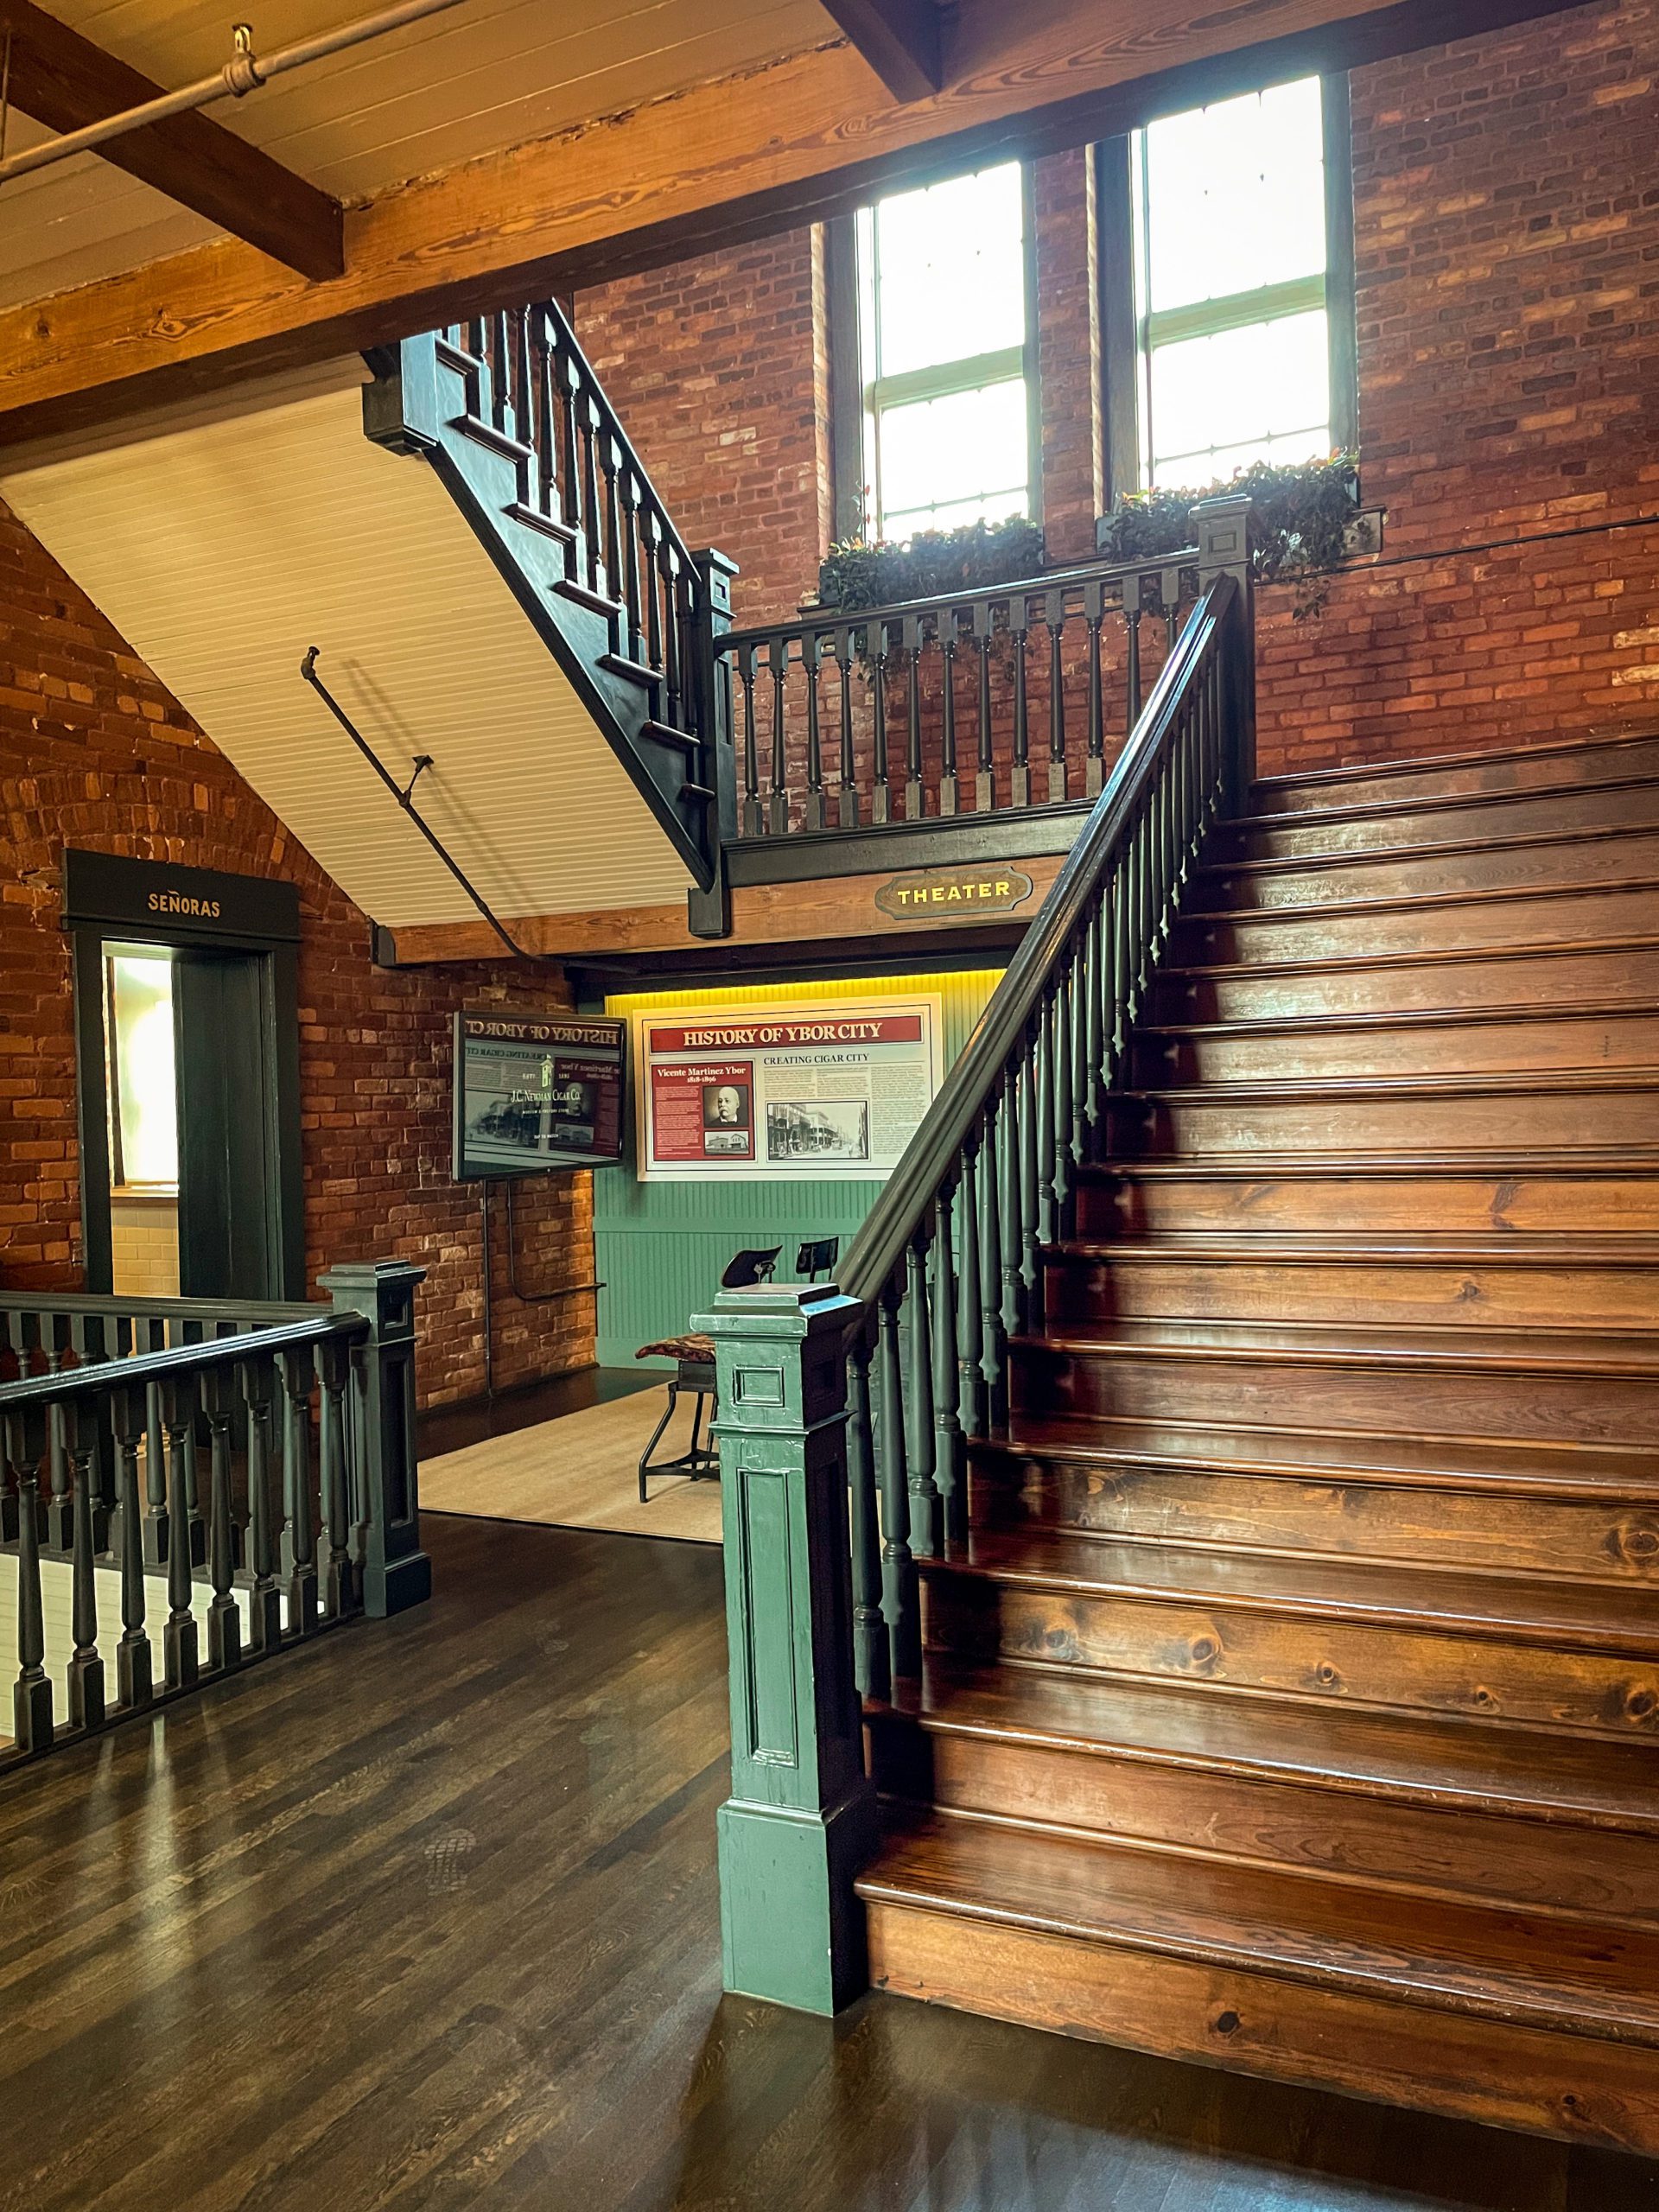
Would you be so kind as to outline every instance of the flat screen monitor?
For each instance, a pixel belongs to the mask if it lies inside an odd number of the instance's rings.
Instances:
[[[621,1020],[572,1015],[462,1011],[454,1017],[454,1174],[461,1181],[615,1164],[622,1155],[626,1025]]]

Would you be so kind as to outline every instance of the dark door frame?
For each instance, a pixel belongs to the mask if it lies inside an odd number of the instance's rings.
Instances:
[[[110,1294],[112,1281],[104,962],[111,949],[151,947],[251,954],[259,959],[261,1015],[273,1084],[266,1096],[267,1156],[275,1165],[266,1189],[275,1300],[300,1300],[307,1296],[300,1102],[297,957],[299,933],[298,893],[292,885],[96,854],[65,851],[63,926],[71,938],[77,1055],[77,1103],[85,1287],[88,1295]]]

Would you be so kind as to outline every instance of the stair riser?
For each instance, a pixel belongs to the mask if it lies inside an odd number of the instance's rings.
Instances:
[[[1217,856],[1229,865],[1236,860],[1281,859],[1335,852],[1391,851],[1452,842],[1487,842],[1525,835],[1549,836],[1580,830],[1659,825],[1659,777],[1650,782],[1484,799],[1449,806],[1400,806],[1378,814],[1352,814],[1338,819],[1284,820],[1222,830],[1217,840]]]
[[[1659,1002],[1659,948],[1640,946],[1571,952],[1368,963],[1339,969],[1316,968],[1305,973],[1167,971],[1156,986],[1154,1019],[1162,1023],[1273,1019],[1292,1020],[1350,1014],[1405,1014],[1457,1007],[1571,1006],[1630,1001],[1646,1009]]]
[[[1487,1151],[1522,1161],[1528,1151],[1655,1146],[1659,1141],[1659,1087],[1626,1090],[1499,1091],[1435,1096],[1376,1095],[1302,1100],[1231,1096],[1228,1086],[1166,1096],[1149,1104],[1114,1103],[1108,1114],[1106,1150],[1127,1157],[1270,1153],[1373,1152],[1402,1156],[1449,1151]]]
[[[1410,906],[1277,913],[1268,911],[1223,920],[1194,914],[1179,923],[1168,958],[1172,968],[1246,962],[1316,962],[1324,958],[1370,958],[1422,951],[1447,952],[1526,944],[1570,944],[1641,937],[1653,933],[1659,913],[1659,893],[1644,885],[1621,887]]]
[[[1270,1612],[1209,1599],[1057,1590],[997,1583],[924,1563],[922,1618],[927,1646],[982,1664],[1010,1658],[1060,1668],[1082,1667],[1134,1676],[1292,1694],[1341,1704],[1560,1726],[1659,1742],[1659,1660],[1524,1643],[1497,1633],[1467,1636],[1397,1622],[1383,1624],[1323,1617],[1307,1610]],[[1659,1610],[1656,1609],[1654,1644],[1659,1654]]]
[[[1370,1365],[1311,1356],[1281,1362],[1246,1352],[1146,1354],[1124,1346],[1074,1354],[1035,1344],[1013,1347],[1011,1433],[1016,1445],[1025,1440],[1027,1408],[1038,1424],[1049,1414],[1287,1428],[1304,1426],[1424,1436],[1510,1438],[1633,1448],[1659,1445],[1659,1389],[1645,1377],[1618,1375],[1513,1372],[1494,1364],[1449,1370],[1405,1358]]]
[[[1255,1034],[1142,1039],[1132,1055],[1133,1085],[1150,1090],[1189,1082],[1348,1079],[1368,1076],[1430,1076],[1446,1071],[1465,1073],[1593,1067],[1659,1065],[1659,1014],[1633,1012],[1610,1016],[1573,1017],[1564,1012],[1528,1020],[1405,1024],[1398,1028],[1306,1027],[1287,1032],[1268,1029]]]
[[[1089,1179],[1079,1186],[1077,1225],[1079,1238],[1175,1234],[1277,1232],[1416,1233],[1427,1223],[1441,1234],[1491,1234],[1493,1230],[1659,1233],[1659,1176],[1644,1181],[1616,1178],[1461,1178],[1351,1173],[1333,1166],[1329,1173],[1294,1173],[1274,1178],[1203,1171],[1136,1177],[1131,1169]]]
[[[1150,1319],[1299,1320],[1381,1326],[1554,1325],[1568,1315],[1575,1325],[1611,1329],[1651,1327],[1659,1319],[1656,1271],[1652,1268],[1491,1264],[1419,1264],[1274,1259],[1221,1262],[1194,1258],[1088,1260],[1074,1255],[1050,1259],[1044,1275],[1046,1325],[1070,1334],[1075,1323],[1104,1333],[1118,1319]]]
[[[1659,833],[1638,830],[1584,842],[1563,840],[1446,854],[1357,855],[1334,866],[1287,861],[1242,871],[1206,870],[1198,887],[1197,904],[1202,910],[1269,909],[1474,893],[1520,887],[1649,882],[1659,876]]]
[[[1218,1473],[1212,1469],[1162,1465],[1109,1470],[1093,1465],[998,1459],[974,1465],[969,1481],[972,1524],[995,1531],[1057,1527],[1107,1537],[1129,1535],[1174,1544],[1212,1543],[1335,1557],[1429,1563],[1459,1569],[1476,1560],[1491,1570],[1659,1584],[1659,1504],[1599,1500],[1580,1503],[1475,1491]],[[1655,1459],[1652,1487],[1659,1491],[1659,1459]]]
[[[1350,1791],[1259,1781],[1132,1757],[929,1731],[890,1716],[871,1727],[872,1773],[883,1793],[924,1804],[1174,1847],[1301,1873],[1325,1873],[1518,1908],[1549,1906],[1644,1928],[1659,1928],[1659,1840],[1497,1818],[1468,1808],[1449,1812]]]
[[[1583,789],[1601,784],[1659,776],[1659,738],[1643,734],[1618,743],[1573,745],[1570,748],[1539,749],[1503,759],[1427,760],[1420,766],[1366,774],[1274,780],[1257,787],[1252,804],[1255,812],[1291,815],[1308,809],[1337,810],[1380,804],[1404,807],[1418,796],[1433,798],[1458,793],[1495,796],[1570,782]]]
[[[877,1986],[946,2005],[1152,2053],[1529,2131],[1651,2153],[1659,2151],[1659,2075],[1650,2049],[1510,2025],[1126,1948],[963,1922],[956,1916],[872,1901],[868,1915],[870,1974]]]

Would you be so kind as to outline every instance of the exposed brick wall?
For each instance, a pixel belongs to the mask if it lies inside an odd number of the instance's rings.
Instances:
[[[787,616],[816,584],[818,562],[831,533],[832,508],[822,232],[807,229],[579,293],[574,310],[578,338],[689,545],[717,545],[740,564],[734,602],[741,624]]]
[[[1388,508],[1384,564],[1338,580],[1322,619],[1295,623],[1287,592],[1262,594],[1260,750],[1267,769],[1532,740],[1652,720],[1659,695],[1659,529],[1618,531],[1417,563],[1399,556],[1653,513],[1659,502],[1659,0],[1582,9],[1369,67],[1352,75],[1362,465],[1365,500]],[[763,621],[810,590],[830,522],[820,254],[807,232],[579,295],[578,327],[673,511],[744,563],[740,619]],[[1055,558],[1086,557],[1103,488],[1092,200],[1088,159],[1079,151],[1039,162],[1035,174],[1045,517]]]
[[[1659,697],[1659,527],[1609,531],[1421,562],[1399,556],[1659,512],[1659,4],[1630,0],[1619,8],[1591,7],[1370,67],[1352,75],[1361,454],[1364,498],[1389,510],[1383,564],[1339,581],[1320,620],[1295,625],[1280,594],[1265,594],[1260,667],[1262,763],[1271,768],[1527,741],[1573,730],[1652,723]]]
[[[0,1276],[16,1285],[77,1287],[82,1278],[69,940],[60,930],[59,866],[64,845],[289,880],[301,893],[301,1065],[308,1278],[338,1260],[398,1255],[429,1268],[420,1297],[422,1398],[433,1404],[476,1395],[484,1383],[478,1194],[449,1180],[449,1017],[460,1004],[569,1002],[556,971],[486,965],[388,973],[370,963],[367,920],[297,843],[45,551],[0,505]],[[521,1306],[507,1292],[504,1224],[497,1205],[495,1374],[499,1388],[592,1361],[594,1318],[592,1295]],[[520,1275],[526,1290],[593,1281],[590,1179],[585,1176],[542,1179],[522,1192]]]

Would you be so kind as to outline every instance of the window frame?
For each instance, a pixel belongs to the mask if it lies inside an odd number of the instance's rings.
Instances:
[[[1020,345],[877,378],[866,376],[857,231],[858,216],[892,194],[884,194],[824,224],[825,311],[828,327],[833,531],[836,541],[882,531],[879,465],[880,413],[893,406],[949,397],[1023,379],[1026,399],[1027,516],[1039,527],[1042,522],[1040,344],[1034,187],[1031,162],[1018,163],[1020,183],[1024,339]],[[909,192],[1006,164],[980,162],[939,171],[899,188]]]
[[[1101,332],[1101,410],[1105,442],[1109,502],[1147,488],[1146,334],[1139,318],[1135,288],[1135,209],[1132,172],[1134,156],[1131,133],[1098,143],[1094,150],[1100,249],[1097,256],[1098,309]],[[1352,147],[1348,74],[1319,73],[1326,254],[1324,275],[1266,289],[1274,294],[1306,293],[1303,306],[1324,306],[1327,321],[1332,440],[1335,448],[1351,448],[1357,444],[1357,354],[1355,316]],[[1161,323],[1180,322],[1188,336],[1244,326],[1263,319],[1259,311],[1261,294],[1251,297],[1251,312],[1244,313],[1242,296],[1162,312]],[[1190,111],[1185,105],[1147,117]]]

